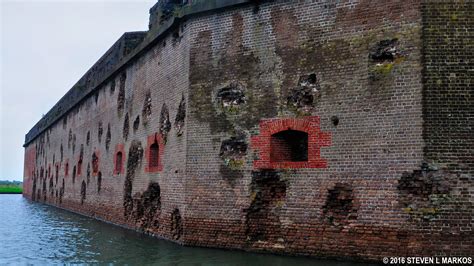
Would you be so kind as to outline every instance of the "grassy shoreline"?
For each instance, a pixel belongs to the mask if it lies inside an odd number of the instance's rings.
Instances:
[[[22,194],[22,186],[14,185],[0,185],[0,194]]]

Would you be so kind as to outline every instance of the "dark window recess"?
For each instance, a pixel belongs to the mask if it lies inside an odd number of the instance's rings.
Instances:
[[[158,167],[159,165],[159,146],[157,142],[155,141],[150,147],[149,162],[149,166],[152,167]]]
[[[293,162],[308,161],[308,134],[304,132],[300,131],[292,130],[287,130],[271,135],[271,153],[270,157],[272,162],[280,162],[289,161]]]
[[[122,152],[118,152],[116,156],[115,169],[116,172],[119,173],[121,172],[122,166],[122,159],[123,157]]]

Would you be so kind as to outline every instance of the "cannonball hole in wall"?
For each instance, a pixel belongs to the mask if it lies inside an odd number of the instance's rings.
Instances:
[[[336,116],[332,116],[331,119],[331,121],[334,126],[338,126],[339,122],[339,118]]]
[[[305,132],[290,129],[276,133],[271,136],[271,151],[270,158],[272,162],[295,162],[308,161],[308,134]]]

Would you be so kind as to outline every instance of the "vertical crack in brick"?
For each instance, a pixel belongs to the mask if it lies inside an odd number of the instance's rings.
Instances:
[[[73,134],[72,141],[72,150],[73,154],[75,153],[76,141],[76,134]]]
[[[83,180],[81,184],[81,189],[80,193],[81,197],[81,205],[83,204],[86,198],[86,182]]]
[[[140,117],[138,114],[133,123],[133,127],[134,133],[139,129],[140,121]]]
[[[55,172],[56,185],[57,185],[59,176],[59,165],[56,165],[55,168],[56,171]]]
[[[147,125],[152,114],[152,103],[151,92],[147,90],[146,94],[142,111],[142,117],[143,121],[142,122],[145,127]]]
[[[62,200],[64,195],[65,187],[65,181],[63,177],[62,182],[62,183],[59,193],[59,203],[62,204]]]
[[[113,95],[114,94],[116,85],[115,79],[116,78],[112,79],[110,86],[110,95]]]
[[[91,170],[90,163],[87,164],[86,177],[87,184],[88,186],[90,182]]]
[[[164,141],[166,141],[168,132],[170,131],[171,127],[171,123],[169,117],[169,112],[167,107],[166,104],[163,104],[161,111],[159,125],[160,125],[159,130],[160,133],[163,137]]]
[[[76,166],[74,166],[73,169],[72,175],[72,179],[73,183],[75,183],[76,173]]]
[[[103,123],[100,121],[98,124],[98,142],[101,143],[103,132]]]
[[[97,189],[98,193],[100,193],[102,185],[102,173],[99,171],[97,175]]]
[[[143,229],[148,230],[159,229],[159,213],[161,210],[161,204],[160,187],[158,183],[150,183],[146,191],[134,197],[134,205],[133,216],[135,219],[138,226]]]
[[[127,140],[128,138],[130,128],[129,115],[130,114],[126,113],[123,126],[123,136],[124,140]]]
[[[60,149],[60,159],[61,163],[63,160],[63,156],[64,152],[63,149],[63,145],[61,142]]]
[[[177,136],[181,136],[183,134],[184,130],[185,121],[186,113],[186,102],[183,94],[182,97],[182,98],[180,103],[178,109],[175,120],[174,125],[176,132]]]
[[[69,129],[68,138],[68,149],[72,148],[71,147],[72,140],[73,138],[72,131],[73,130]]]
[[[37,193],[36,195],[37,185],[37,177],[35,177],[33,178],[32,193],[32,200],[35,201],[36,201],[36,197]]]
[[[133,181],[135,177],[136,170],[138,169],[141,164],[143,156],[143,150],[141,142],[136,140],[133,140],[130,146],[128,155],[127,166],[127,171],[125,180],[124,185],[124,199],[123,203],[124,209],[124,216],[127,217],[130,215],[133,210],[133,200],[132,195]]]
[[[183,231],[182,220],[179,209],[174,209],[172,213],[171,214],[171,231],[172,237],[174,240],[178,240],[181,238]]]
[[[105,140],[106,150],[109,151],[111,139],[110,122],[107,127],[106,139]]]
[[[90,136],[91,138],[90,131],[88,131],[86,137],[86,145],[89,146],[90,142]]]
[[[117,111],[120,117],[124,109],[125,103],[125,90],[126,74],[124,73],[123,72],[120,76],[120,80],[119,91],[117,99]]]
[[[78,162],[77,167],[77,174],[78,176],[82,175],[82,168],[84,152],[84,148],[83,144],[81,144],[80,153]]]

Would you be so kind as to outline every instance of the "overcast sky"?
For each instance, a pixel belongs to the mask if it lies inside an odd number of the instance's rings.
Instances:
[[[23,172],[24,148],[22,147],[25,135],[39,120],[80,78],[124,32],[147,30],[149,9],[157,0],[144,0],[114,1],[110,0],[80,1],[61,0],[49,1],[32,0],[28,1],[10,0],[0,0],[0,26],[1,30],[0,41],[0,128],[0,180],[22,180]]]

